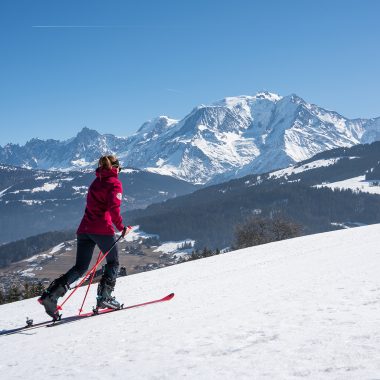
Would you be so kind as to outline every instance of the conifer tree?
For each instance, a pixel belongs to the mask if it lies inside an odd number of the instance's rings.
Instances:
[[[12,285],[8,293],[7,300],[8,303],[19,301],[22,297],[22,295],[20,291],[16,285]]]

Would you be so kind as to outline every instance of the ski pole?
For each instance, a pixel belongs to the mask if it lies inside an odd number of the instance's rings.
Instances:
[[[103,252],[99,252],[99,254],[95,265],[94,265],[89,283],[87,287],[85,295],[82,302],[81,306],[79,310],[79,314],[77,315],[81,315],[81,313],[83,310],[83,306],[87,297],[89,289],[93,281],[94,277],[96,273],[96,270],[100,263],[105,257],[112,249],[117,242],[119,239],[120,241],[121,235],[104,255],[105,256],[101,257],[102,253]],[[127,228],[126,234],[125,232],[124,237],[128,233],[131,228],[129,225]]]
[[[67,298],[67,299],[70,298],[71,294],[75,292],[77,288],[81,287],[82,284],[88,279],[89,275],[91,275],[96,267],[97,267],[99,259],[100,259],[100,255],[103,253],[100,251],[97,259],[95,264],[83,277],[79,284],[78,284],[73,288],[71,289],[73,290],[69,295]],[[66,298],[65,301],[63,302],[66,302]],[[62,304],[63,306],[63,303]]]
[[[96,263],[97,263],[95,267],[94,265],[94,269],[92,272],[91,277],[88,284],[85,295],[83,299],[83,301],[79,310],[79,316],[83,310],[83,306],[85,302],[89,289],[93,281],[94,277],[96,273],[97,267],[98,266],[100,261],[99,261],[102,254],[102,253],[100,250]]]
[[[100,258],[100,254],[98,257],[99,258],[95,264],[86,274],[80,282],[70,293],[66,298],[61,304],[57,306],[57,311],[62,310],[63,305],[66,303],[77,290],[85,281],[92,273],[94,271],[96,271],[97,266],[101,263],[108,254],[122,237],[122,235],[120,235],[120,237],[114,242],[109,250]]]

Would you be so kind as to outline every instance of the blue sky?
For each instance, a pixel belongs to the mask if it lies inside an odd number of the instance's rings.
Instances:
[[[181,119],[198,104],[208,104],[227,96],[252,95],[261,90],[266,90],[284,95],[295,93],[306,100],[351,118],[380,116],[379,90],[380,86],[380,1],[374,0],[233,0],[152,0],[148,1],[108,0],[64,0],[0,0],[0,146],[10,142],[23,144],[32,137],[66,139],[76,135],[83,126],[125,137],[135,132],[143,122],[160,115]]]

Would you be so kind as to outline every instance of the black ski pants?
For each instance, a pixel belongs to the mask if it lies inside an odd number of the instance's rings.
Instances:
[[[89,267],[93,254],[95,246],[97,245],[103,254],[107,252],[115,242],[115,235],[85,234],[77,234],[77,246],[76,263],[65,275],[68,284],[72,283],[85,274]],[[114,282],[117,278],[119,264],[117,243],[108,254],[105,259],[106,261],[105,270],[103,276],[109,281]]]

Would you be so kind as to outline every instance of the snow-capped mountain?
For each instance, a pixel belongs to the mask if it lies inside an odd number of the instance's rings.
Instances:
[[[380,224],[276,242],[118,279],[114,295],[128,306],[160,298],[172,292],[176,295],[171,301],[107,314],[48,328],[44,327],[28,330],[11,335],[5,335],[7,330],[24,326],[27,315],[37,323],[48,319],[35,298],[0,306],[0,330],[2,379],[27,379],[36,373],[40,378],[71,379],[94,378],[99,379],[123,378],[144,379],[309,379],[337,380],[378,379],[380,371],[379,351],[380,347],[379,319],[380,309],[380,253],[378,240]],[[63,307],[63,317],[77,314],[87,288],[79,289]],[[91,285],[84,310],[89,312],[96,299],[96,285]]]
[[[100,155],[104,153],[111,153],[123,150],[126,140],[109,134],[102,135],[95,131],[85,127],[75,137],[65,141],[32,139],[21,147],[17,144],[8,144],[0,149],[0,163],[28,168],[53,170],[57,169],[74,170],[93,167]]]
[[[180,121],[161,116],[144,124],[134,135],[126,138],[100,134],[87,128],[83,129],[75,138],[62,142],[54,140],[32,140],[22,147],[13,144],[9,144],[0,149],[0,162],[17,165],[48,169],[55,168],[62,169],[87,167],[94,164],[101,153],[115,153],[127,165],[201,184],[217,182],[250,174],[266,172],[287,166],[309,158],[316,154],[332,148],[343,147],[380,140],[380,118],[350,120],[336,113],[308,103],[296,95],[281,96],[267,92],[262,92],[252,96],[229,97],[210,105],[202,105],[195,108]]]

